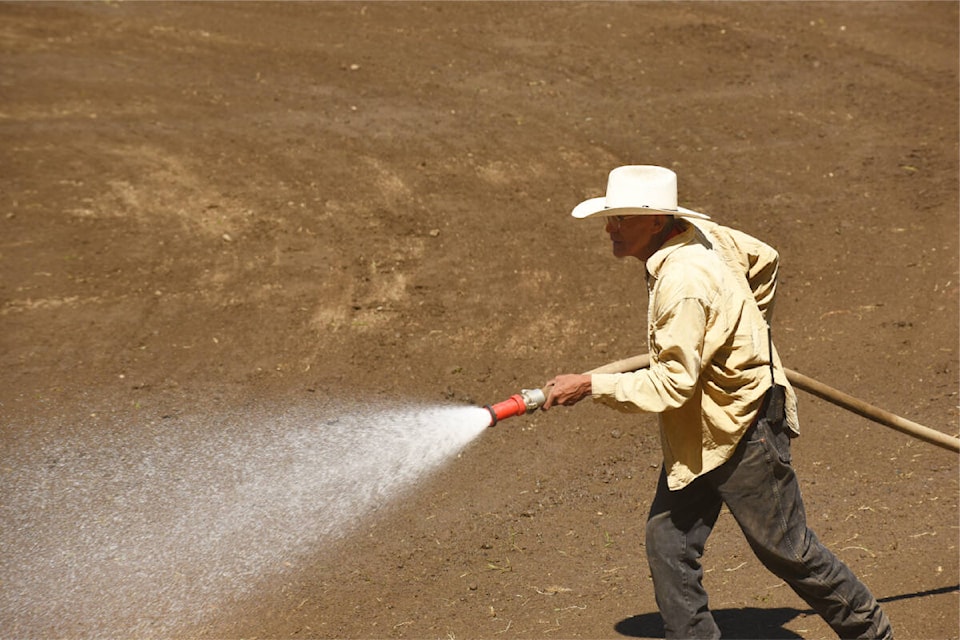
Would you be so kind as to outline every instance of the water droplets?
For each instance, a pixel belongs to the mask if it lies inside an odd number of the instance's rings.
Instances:
[[[288,407],[281,411],[251,411],[239,416],[184,416],[147,425],[130,422],[105,431],[92,425],[71,425],[72,438],[50,442],[40,450],[4,453],[3,466],[8,469],[0,510],[4,523],[0,574],[6,595],[0,601],[0,625],[16,636],[113,635],[173,633],[199,621],[205,609],[248,592],[260,578],[292,565],[291,560],[350,533],[365,516],[410,490],[429,473],[456,456],[488,426],[489,414],[480,408],[440,406],[365,407]]]

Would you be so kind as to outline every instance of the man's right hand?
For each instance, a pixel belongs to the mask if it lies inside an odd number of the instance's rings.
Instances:
[[[544,387],[547,392],[547,398],[541,408],[545,411],[558,404],[568,406],[575,404],[592,393],[591,376],[586,374],[564,374],[552,378]]]

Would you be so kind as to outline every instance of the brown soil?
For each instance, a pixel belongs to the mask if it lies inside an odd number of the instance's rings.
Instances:
[[[607,172],[621,163],[663,164],[679,172],[681,203],[766,239],[782,253],[776,336],[787,366],[917,422],[958,434],[958,3],[737,3],[136,3],[0,4],[0,337],[0,411],[5,452],[70,434],[91,437],[113,416],[200,415],[256,401],[307,403],[324,397],[460,404],[493,402],[553,376],[643,352],[645,305],[640,263],[615,261],[599,225],[569,220],[571,206],[603,191]],[[249,587],[251,596],[227,601],[182,635],[216,637],[468,638],[658,636],[660,628],[643,550],[643,525],[660,462],[654,416],[628,416],[589,403],[513,420],[483,434],[455,460],[330,546]],[[958,638],[958,457],[807,396],[800,397],[804,435],[794,444],[811,526],[882,599],[900,638]],[[826,625],[755,560],[730,517],[722,516],[704,559],[713,608],[728,637],[830,637]],[[96,635],[96,630],[72,627],[55,635]]]

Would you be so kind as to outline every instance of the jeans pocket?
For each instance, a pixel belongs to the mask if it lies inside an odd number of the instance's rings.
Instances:
[[[761,420],[764,424],[768,439],[780,460],[784,463],[789,464],[792,458],[791,456],[789,431],[786,426],[785,401],[785,388],[779,385],[775,385],[766,393]]]
[[[762,423],[767,435],[767,439],[772,449],[776,454],[780,461],[786,464],[790,464],[792,460],[790,436],[788,436],[786,426],[782,419],[774,422],[764,419]]]

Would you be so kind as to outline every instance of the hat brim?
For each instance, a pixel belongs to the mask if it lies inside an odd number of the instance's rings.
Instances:
[[[607,216],[622,215],[671,215],[701,219],[711,219],[708,215],[681,207],[674,210],[645,207],[619,207],[607,208],[605,196],[586,200],[575,207],[571,213],[572,217],[582,219],[597,215]]]

